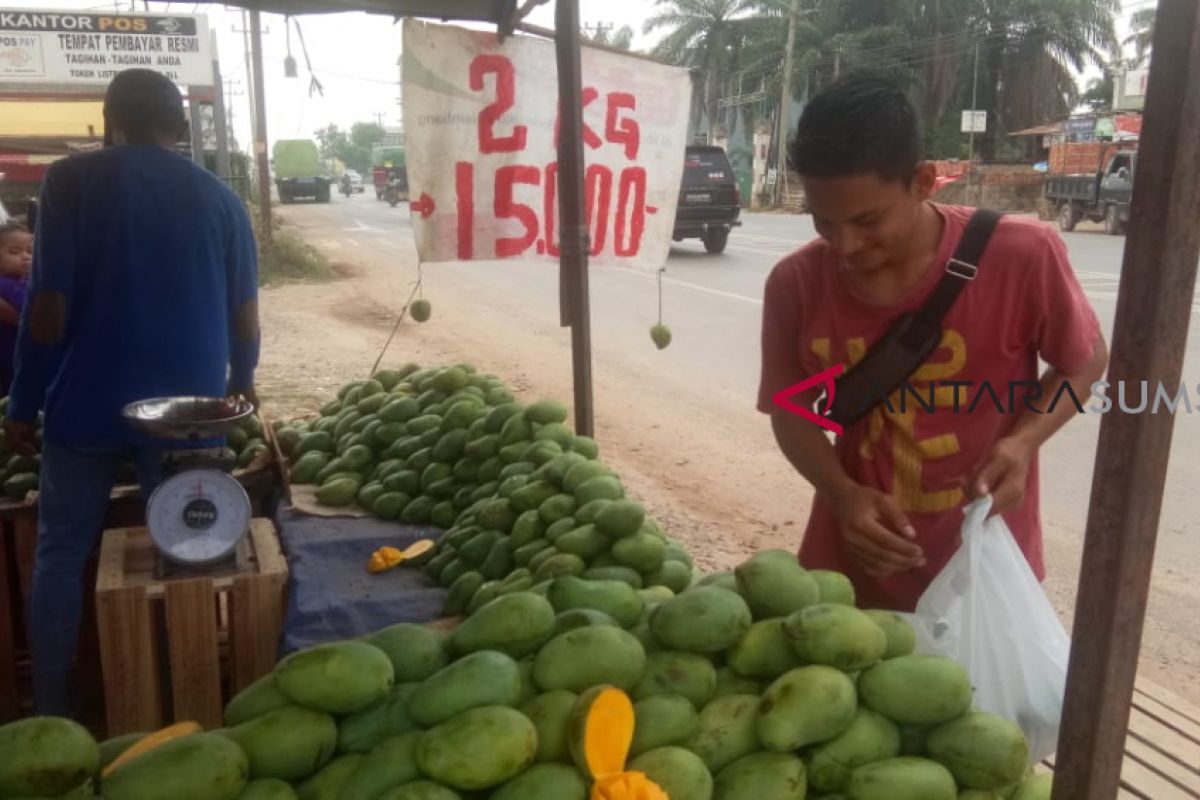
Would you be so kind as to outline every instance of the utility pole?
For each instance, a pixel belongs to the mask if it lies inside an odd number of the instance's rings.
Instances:
[[[216,139],[216,170],[219,177],[228,182],[230,175],[230,167],[229,150],[224,91],[224,84],[221,73],[218,55],[218,45],[216,32],[212,30],[211,35],[214,100],[213,110]]]
[[[786,171],[786,154],[787,136],[790,125],[791,82],[792,64],[796,22],[799,0],[791,0],[788,15],[788,26],[784,58],[784,68],[782,79],[777,157],[776,178],[773,190],[774,203],[778,206],[782,194]]]
[[[253,68],[252,80],[255,115],[254,150],[258,175],[259,207],[263,232],[268,241],[272,238],[271,201],[271,179],[267,148],[265,95],[260,12],[256,7],[249,12]]]
[[[840,60],[841,54],[840,49],[834,51],[833,72],[833,79],[836,81],[840,76]]]
[[[970,123],[968,168],[966,200],[969,206],[973,193],[974,177],[974,150],[975,116],[977,101],[977,82],[979,62],[979,41],[977,37],[975,44]]]

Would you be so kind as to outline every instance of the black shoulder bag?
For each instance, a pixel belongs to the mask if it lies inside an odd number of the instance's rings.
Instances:
[[[977,209],[969,221],[954,254],[946,264],[943,276],[923,306],[918,310],[901,315],[868,351],[864,358],[835,381],[832,407],[827,406],[828,395],[818,406],[819,412],[846,428],[859,421],[878,406],[922,365],[938,346],[942,337],[941,323],[966,284],[976,277],[979,262],[1002,215],[992,210]]]

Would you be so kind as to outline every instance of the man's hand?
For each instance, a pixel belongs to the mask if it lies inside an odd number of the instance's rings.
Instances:
[[[19,455],[32,456],[37,452],[35,435],[36,429],[34,423],[21,422],[5,418],[3,426],[8,448]]]
[[[991,495],[993,499],[992,513],[998,513],[1020,508],[1024,502],[1029,467],[1037,448],[1022,437],[1010,436],[998,440],[985,460],[971,480],[970,491],[975,498]]]
[[[874,577],[882,577],[925,565],[923,550],[914,542],[916,532],[894,498],[876,490],[854,483],[830,501],[837,517],[842,540],[850,554],[866,573]]]
[[[259,400],[254,385],[247,388],[237,389],[229,387],[227,391],[227,396],[234,398],[239,396],[243,397],[250,402],[256,411],[260,408]]]

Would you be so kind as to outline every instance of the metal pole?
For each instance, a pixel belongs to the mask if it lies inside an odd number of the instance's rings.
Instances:
[[[979,42],[976,38],[975,46],[971,109],[969,139],[969,148],[966,204],[970,204],[974,180],[974,163],[973,159],[974,151],[975,119],[975,114],[977,102],[977,81],[979,61]]]
[[[1123,760],[1175,416],[1150,407],[1143,413],[1127,413],[1118,406],[1103,417],[1098,444],[1074,623],[1065,702],[1055,768],[1053,800],[1108,800],[1117,797]],[[1108,379],[1115,395],[1121,380],[1136,398],[1139,387],[1179,387],[1200,255],[1200,141],[1200,5],[1194,0],[1162,0],[1158,5],[1149,82],[1119,289]]]
[[[561,123],[557,157],[558,200],[560,225],[560,309],[562,325],[571,325],[576,433],[592,437],[594,431],[594,415],[592,385],[588,264],[589,237],[584,211],[584,173],[581,66],[578,0],[556,0],[555,42]]]
[[[782,196],[783,178],[786,167],[786,156],[787,136],[790,125],[791,77],[798,0],[791,0],[788,15],[788,27],[785,50],[780,109],[778,148],[776,162],[776,180],[773,189],[774,203],[778,205]]]
[[[252,79],[256,125],[255,123],[254,148],[258,178],[259,206],[263,234],[269,241],[272,237],[271,202],[271,180],[267,149],[264,73],[263,67],[260,14],[256,8],[249,11],[253,68]]]
[[[226,113],[223,81],[220,68],[217,45],[217,37],[214,30],[211,34],[213,56],[212,67],[213,71],[214,105],[213,109],[216,138],[216,170],[219,177],[227,180],[230,176],[230,165]]]
[[[196,87],[188,87],[188,110],[192,159],[198,166],[205,167],[205,162],[203,144],[203,127],[201,104],[198,98],[198,91]]]

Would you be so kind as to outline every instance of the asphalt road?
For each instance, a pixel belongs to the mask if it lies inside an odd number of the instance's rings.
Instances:
[[[679,381],[720,395],[753,413],[759,369],[759,331],[764,280],[780,258],[816,236],[809,217],[777,214],[745,214],[743,226],[733,231],[725,254],[707,255],[699,241],[687,241],[673,246],[664,277],[664,319],[673,329],[672,359],[657,362],[661,368],[676,371]],[[1183,373],[1195,414],[1177,412],[1170,470],[1166,487],[1157,555],[1158,566],[1185,575],[1200,567],[1200,527],[1193,487],[1200,485],[1200,315],[1200,302],[1195,302]],[[1082,535],[1085,526],[1101,415],[1087,413],[1072,421],[1042,452],[1043,515],[1047,523]],[[654,273],[609,267],[591,269],[592,336],[597,348],[628,352],[631,359],[646,348],[647,331],[658,315]],[[442,270],[494,302],[525,309],[539,318],[557,318],[557,268],[550,262],[505,262],[426,266]],[[305,215],[325,217],[341,243],[412,256],[413,247],[407,207],[390,208],[370,195],[356,195],[348,200],[338,196],[330,206],[305,210]],[[1125,239],[1093,231],[1080,231],[1064,235],[1075,270],[1110,339]]]

